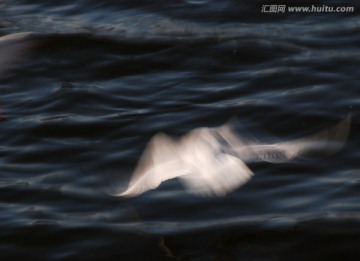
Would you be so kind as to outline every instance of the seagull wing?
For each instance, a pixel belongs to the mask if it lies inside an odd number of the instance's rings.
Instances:
[[[244,158],[246,162],[250,162],[265,161],[275,163],[285,162],[296,157],[304,157],[310,158],[316,156],[327,157],[336,153],[342,149],[348,137],[350,130],[352,118],[350,114],[347,117],[335,126],[309,136],[304,137],[290,141],[271,144],[254,144],[247,146],[235,146],[233,149],[238,156]]]
[[[234,190],[246,182],[252,177],[253,173],[242,160],[227,153],[224,147],[226,144],[220,140],[216,131],[218,128],[197,128],[186,135],[182,138],[179,145],[181,149],[179,151],[180,156],[189,171],[187,175],[181,176],[180,179],[184,184],[189,193],[205,196],[210,195],[215,195],[219,196],[224,195]]]
[[[223,154],[220,159],[216,160],[209,158],[206,165],[197,165],[197,171],[193,171],[188,175],[181,176],[181,180],[189,192],[193,194],[204,196],[209,196],[213,195],[220,196],[225,195],[231,192],[247,182],[253,175],[253,172],[247,167],[245,163],[238,158],[233,156]]]
[[[172,139],[163,133],[160,133],[155,135],[149,143],[140,159],[127,188],[124,192],[115,195],[120,196],[132,197],[143,193],[149,190],[157,188],[162,182],[183,175],[187,173],[182,160],[179,156],[177,142]]]

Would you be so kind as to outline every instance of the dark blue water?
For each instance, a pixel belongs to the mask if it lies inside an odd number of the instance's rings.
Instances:
[[[354,13],[261,13],[262,6],[270,1],[199,0],[106,1],[24,1],[0,1],[0,35],[29,31],[35,32],[31,55],[0,79],[0,260],[359,260],[360,232],[360,176],[359,129],[360,5],[355,1],[277,1],[269,4],[354,6]],[[256,175],[246,185],[224,197],[199,197],[188,194],[177,180],[168,180],[157,189],[131,199],[113,197],[108,194],[125,188],[140,155],[150,138],[160,130],[177,137],[194,128],[218,126],[235,115],[248,130],[262,130],[282,138],[298,136],[333,125],[350,113],[354,116],[349,139],[342,151],[333,157],[306,162],[250,165]]]

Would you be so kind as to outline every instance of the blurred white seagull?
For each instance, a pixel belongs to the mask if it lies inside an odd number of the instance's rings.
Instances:
[[[123,193],[114,194],[118,196],[131,197],[139,195],[149,190],[157,188],[164,181],[179,177],[190,193],[201,195],[214,195],[219,196],[227,194],[244,184],[254,175],[245,163],[264,161],[272,163],[279,163],[288,161],[298,157],[310,157],[315,151],[322,156],[329,156],[339,151],[344,145],[349,134],[351,123],[351,115],[349,115],[335,126],[312,135],[285,142],[263,144],[253,139],[245,138],[234,131],[232,121],[217,128],[197,128],[185,135],[179,140],[175,140],[163,133],[156,134],[149,143],[140,159],[128,187]]]

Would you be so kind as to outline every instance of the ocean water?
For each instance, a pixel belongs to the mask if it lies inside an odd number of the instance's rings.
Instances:
[[[35,32],[28,56],[0,78],[0,260],[360,260],[360,178],[359,127],[360,5],[355,1],[283,1],[189,0],[97,1],[93,0],[51,1],[0,1],[0,36],[20,32]],[[334,125],[348,114],[354,116],[349,139],[341,152],[329,158],[280,164],[263,163],[249,165],[256,175],[246,184],[225,197],[199,197],[187,193],[178,180],[169,180],[156,189],[133,198],[114,197],[110,194],[124,189],[144,148],[153,135],[161,131],[178,137],[197,127],[213,127],[223,124],[234,115],[250,131],[263,131],[283,139],[304,135]],[[351,13],[261,12],[265,5],[308,6],[349,6],[355,9]]]

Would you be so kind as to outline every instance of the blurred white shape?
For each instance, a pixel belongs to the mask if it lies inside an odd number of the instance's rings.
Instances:
[[[0,78],[4,77],[5,73],[13,67],[17,63],[24,59],[30,46],[32,43],[30,40],[33,33],[29,32],[23,32],[21,33],[16,33],[7,35],[0,37]]]
[[[322,156],[329,156],[337,152],[344,146],[350,130],[351,122],[351,115],[348,115],[345,119],[333,127],[312,135],[286,142],[262,144],[254,139],[244,138],[233,130],[233,121],[216,128],[198,128],[190,132],[177,141],[162,133],[155,135],[146,148],[131,179],[128,188],[123,192],[115,195],[129,197],[139,195],[151,189],[157,188],[163,181],[179,177],[190,193],[202,195],[224,195],[236,189],[248,181],[254,175],[245,163],[264,161],[274,163],[286,162],[297,157],[310,157],[315,152]]]

